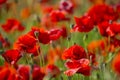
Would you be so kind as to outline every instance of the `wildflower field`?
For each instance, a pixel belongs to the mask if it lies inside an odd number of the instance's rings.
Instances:
[[[0,0],[0,80],[120,80],[120,0]]]

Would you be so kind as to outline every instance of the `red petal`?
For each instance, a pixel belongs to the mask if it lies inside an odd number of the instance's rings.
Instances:
[[[11,50],[7,50],[3,55],[3,56],[6,60],[7,61],[11,63],[11,64],[15,64],[21,56],[20,52],[17,50],[13,50],[15,49]]]

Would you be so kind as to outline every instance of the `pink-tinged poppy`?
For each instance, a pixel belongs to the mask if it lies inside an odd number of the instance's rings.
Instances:
[[[32,75],[32,80],[43,80],[43,79],[45,75],[45,73],[43,73],[40,67],[35,65],[33,68]]]
[[[7,40],[3,37],[1,33],[0,34],[0,45],[2,42],[2,46],[5,47],[9,47],[10,45],[11,44],[7,41],[9,40]]]
[[[62,57],[65,61],[67,59],[78,60],[84,58],[86,58],[86,53],[83,47],[82,47],[78,45],[74,45],[64,51],[62,55]]]
[[[118,34],[119,32],[120,34],[120,24],[116,23],[117,22],[110,23],[107,21],[103,21],[105,22],[100,22],[102,23],[98,24],[98,28],[101,35],[104,36],[108,36],[112,37]]]
[[[3,55],[3,56],[7,62],[12,63],[10,64],[15,64],[21,57],[21,53],[17,50],[13,49],[9,50],[7,50]]]
[[[113,59],[112,63],[112,67],[115,72],[119,75],[120,75],[120,53],[118,53]]]
[[[21,51],[33,54],[34,56],[38,54],[36,53],[38,48],[38,46],[36,44],[37,41],[36,40],[34,37],[28,34],[25,35],[21,36],[20,36],[16,42],[14,44],[14,48],[20,51]]]
[[[112,6],[109,6],[105,4],[97,4],[99,5],[95,5],[88,11],[88,15],[91,16],[94,21],[94,24],[97,25],[97,24],[103,22],[101,21],[106,21],[113,20],[111,21],[119,19],[118,18],[118,14],[114,9]]]
[[[1,26],[5,32],[12,32],[16,30],[21,31],[25,30],[24,29],[24,28],[20,22],[18,20],[14,19],[8,19],[6,23]]]
[[[85,75],[85,76],[89,76],[90,75],[90,71],[91,69],[89,65],[90,63],[88,59],[83,58],[83,59],[78,60],[74,61],[71,60],[71,61],[66,62],[65,66],[69,69],[68,70],[64,72],[67,76],[71,76],[75,74],[75,73],[79,73]]]
[[[22,79],[20,80],[29,80],[30,78],[30,66],[26,65],[25,66],[23,65],[19,65],[18,69],[17,70],[18,73]]]
[[[73,13],[74,8],[73,3],[69,0],[61,0],[59,8],[61,11],[65,11],[69,13]]]
[[[50,77],[55,77],[59,75],[60,73],[60,71],[58,67],[52,64],[50,64],[46,66],[46,74],[52,76]]]
[[[65,12],[57,10],[55,10],[50,13],[50,18],[52,22],[67,21],[70,20],[70,19],[66,17]]]
[[[76,17],[75,16],[75,21],[76,23],[74,27],[73,26],[73,30],[81,32],[87,32],[91,31],[94,27],[94,23],[92,17],[91,17],[87,15],[81,17],[80,18]]]
[[[7,0],[0,0],[0,5],[6,3]]]

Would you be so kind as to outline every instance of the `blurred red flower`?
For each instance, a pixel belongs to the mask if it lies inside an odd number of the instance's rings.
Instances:
[[[35,38],[32,36],[28,34],[22,36],[20,36],[16,42],[14,44],[14,48],[20,51],[21,51],[33,54],[34,56],[39,55],[37,53],[37,49],[39,49],[39,46],[36,45],[36,41],[37,42]]]
[[[67,59],[78,60],[84,58],[86,58],[86,53],[84,49],[85,48],[80,47],[82,46],[76,45],[74,45],[64,51],[62,55],[62,59],[66,60]]]
[[[59,75],[60,73],[60,71],[58,67],[53,64],[50,64],[46,66],[46,74],[52,76],[50,77],[55,77]]]
[[[67,76],[71,76],[75,74],[76,73],[80,73],[86,76],[89,76],[90,75],[90,71],[91,69],[89,65],[90,63],[88,59],[83,58],[83,59],[78,60],[74,61],[71,60],[71,61],[66,62],[65,66],[70,69],[64,72]]]
[[[48,32],[47,31],[41,32],[43,31],[39,32],[38,38],[40,43],[47,44],[50,42],[50,37]]]
[[[33,27],[32,30],[27,34],[29,34],[35,38],[39,40],[40,43],[47,44],[50,42],[50,37],[48,31],[46,31],[42,28]]]
[[[52,29],[49,31],[50,39],[51,40],[56,40],[60,38],[62,35],[63,38],[67,37],[67,32],[66,27],[62,26],[64,27],[60,28],[56,29],[58,28]]]
[[[76,23],[74,27],[73,26],[73,30],[81,32],[87,32],[91,31],[94,27],[94,23],[92,17],[91,17],[87,15],[81,17],[80,18],[76,17],[75,16],[75,21]]]
[[[106,31],[109,26],[109,22],[107,21],[105,21],[98,24],[98,29],[101,35],[104,36],[108,36]]]
[[[22,57],[21,53],[17,50],[13,49],[9,50],[8,50],[3,54],[2,54],[6,61],[10,63],[10,64],[14,64]]]
[[[55,10],[50,13],[50,18],[52,22],[54,22],[65,21],[68,20],[66,21],[70,20],[70,19],[66,17],[65,13],[63,11]]]
[[[16,30],[21,31],[25,30],[24,29],[24,28],[20,22],[18,20],[14,19],[8,19],[6,23],[1,26],[5,32],[11,32]]]
[[[88,11],[88,15],[92,17],[94,21],[94,23],[95,25],[102,22],[102,21],[106,21],[113,20],[111,21],[116,20],[118,19],[118,14],[114,9],[112,6],[109,6],[105,4],[97,4],[99,5],[95,5]]]
[[[16,70],[14,68],[7,65],[3,65],[5,66],[0,66],[0,77],[1,75],[0,80],[22,80],[22,78],[18,75]]]
[[[108,21],[103,21],[105,22],[101,22],[98,26],[99,31],[102,36],[108,36],[112,37],[120,33],[120,24],[116,23],[118,22],[109,23]]]
[[[20,80],[29,80],[30,78],[30,66],[26,65],[19,65],[18,69],[17,70],[19,75],[22,79]]]
[[[6,2],[8,0],[0,0],[0,5]]]
[[[45,75],[45,73],[43,73],[40,67],[36,65],[34,65],[33,68],[32,74],[33,80],[43,80],[43,79]]]
[[[53,29],[49,31],[50,39],[51,40],[56,40],[60,38],[62,33],[62,30],[60,29]]]

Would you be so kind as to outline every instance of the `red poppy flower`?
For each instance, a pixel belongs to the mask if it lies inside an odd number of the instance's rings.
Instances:
[[[50,39],[51,40],[56,40],[60,38],[62,33],[62,30],[60,29],[53,29],[49,31]]]
[[[110,29],[115,35],[119,33],[120,33],[120,24],[116,22],[112,22],[114,23],[110,24]]]
[[[112,37],[118,34],[119,32],[120,34],[120,24],[119,24],[115,22],[111,23],[111,24],[107,21],[103,21],[105,22],[100,23],[98,26],[99,31],[102,36],[111,36]]]
[[[71,76],[75,74],[76,73],[80,73],[86,76],[89,76],[90,75],[90,71],[89,60],[87,59],[83,59],[85,58],[78,60],[74,61],[70,61],[66,62],[65,66],[70,69],[64,72],[67,76]]]
[[[37,51],[36,51],[38,48],[36,44],[36,39],[32,36],[28,34],[25,35],[21,36],[20,36],[16,42],[14,44],[14,48],[20,51],[25,51],[23,52],[31,53],[35,56]]]
[[[61,11],[65,11],[69,13],[73,13],[73,9],[74,9],[73,3],[69,0],[65,1],[67,0],[61,0],[59,8]]]
[[[16,30],[21,31],[25,30],[24,29],[24,28],[20,22],[18,20],[14,19],[8,19],[6,23],[2,25],[3,30],[6,32],[11,32]]]
[[[40,43],[47,44],[50,42],[50,38],[49,33],[45,31],[46,32],[42,32],[42,30],[39,34],[38,38]]]
[[[38,66],[34,66],[33,69],[32,74],[33,80],[43,80],[43,79],[45,75],[46,74],[42,72],[40,67]]]
[[[74,45],[64,51],[62,55],[62,57],[65,61],[67,59],[78,60],[84,58],[86,58],[86,53],[84,49],[85,48],[80,47],[82,46],[76,45]]]
[[[110,44],[114,46],[115,47],[119,47],[120,45],[120,40],[115,38],[113,38],[110,40]]]
[[[32,30],[27,34],[31,34],[30,35],[34,36],[34,38],[38,38],[39,42],[44,44],[48,44],[50,41],[50,37],[48,31],[43,30],[45,29],[33,27]]]
[[[112,63],[112,67],[115,72],[120,75],[120,53],[118,53],[113,59]]]
[[[12,64],[14,64],[21,58],[21,54],[18,50],[12,49],[11,50],[7,50],[3,55],[3,56],[6,60],[8,62]]]
[[[34,26],[30,29],[32,30],[27,33],[28,34],[34,37],[35,38],[36,38],[36,34],[40,32],[40,28]]]
[[[52,22],[56,22],[69,20],[70,19],[66,17],[64,12],[63,11],[55,10],[50,13],[50,18]]]
[[[60,73],[60,71],[58,67],[52,64],[48,64],[50,65],[47,65],[46,70],[46,74],[52,76],[50,77],[55,77],[59,75]]]
[[[12,67],[4,65],[5,66],[1,66],[0,73],[0,77],[1,75],[0,80],[22,80],[20,76],[18,75],[16,70]]]
[[[3,80],[7,79],[9,75],[10,72],[8,68],[2,68],[0,71],[0,77],[1,75],[0,79]]]
[[[6,2],[8,0],[0,0],[0,5]]]
[[[81,32],[87,32],[91,31],[94,27],[94,26],[93,22],[92,17],[91,17],[87,15],[85,16],[83,16],[80,18],[75,17],[76,24],[75,25],[73,28],[73,30]]]
[[[21,76],[22,80],[29,80],[30,76],[30,66],[25,65],[27,66],[21,65],[19,65],[18,70],[18,74]]]
[[[60,29],[52,29],[49,31],[50,39],[51,40],[56,40],[60,38],[62,35],[63,38],[67,37],[67,31],[65,27],[64,26]]]
[[[107,21],[103,21],[105,22],[100,22],[102,23],[98,24],[98,29],[101,35],[104,36],[108,36],[106,31],[109,26],[109,22]]]
[[[118,13],[113,9],[114,8],[105,4],[97,4],[99,5],[95,5],[89,10],[88,15],[92,17],[94,21],[94,23],[95,25],[102,22],[103,21],[115,20],[118,19]]]
[[[17,45],[21,47],[19,48],[26,49],[30,47],[31,48],[32,46],[33,48],[36,43],[36,39],[34,37],[27,34],[26,35],[20,36],[17,41],[16,44],[16,48],[17,46]]]

